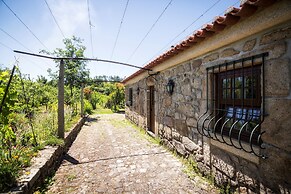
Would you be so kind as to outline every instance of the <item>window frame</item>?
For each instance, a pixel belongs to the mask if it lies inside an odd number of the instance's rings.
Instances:
[[[216,119],[216,121],[222,117],[225,118],[218,122],[218,127],[222,131],[213,131],[216,133],[221,133],[222,136],[226,136],[231,138],[231,142],[233,139],[238,140],[240,139],[244,142],[248,142],[251,134],[249,130],[243,128],[242,130],[236,129],[236,126],[240,123],[243,125],[238,127],[241,128],[247,121],[248,124],[256,122],[252,118],[258,118],[257,124],[260,122],[262,97],[261,92],[261,64],[257,64],[256,66],[242,67],[236,69],[234,64],[233,69],[220,72],[213,73],[214,78],[215,90],[215,99],[215,104],[216,114],[220,115]],[[259,145],[263,142],[259,141],[260,142],[255,141],[258,137],[261,131],[260,132],[260,127],[254,134],[252,140],[255,145]],[[256,84],[253,86],[245,86],[246,77],[251,77],[251,82]],[[251,88],[251,98],[246,98],[246,88]],[[237,78],[241,78],[241,85],[238,87],[236,84]],[[230,81],[229,86],[227,80],[225,88],[223,83],[225,79]],[[240,98],[235,95],[236,91],[240,91]],[[223,90],[230,91],[230,96],[226,91],[226,94]],[[259,115],[254,116],[259,111]],[[227,126],[227,123],[230,123],[230,126]],[[228,110],[232,109],[232,113]],[[233,116],[227,116],[231,114]]]
[[[261,145],[263,145],[262,136],[265,131],[261,131],[261,126],[264,121],[265,113],[265,58],[269,55],[268,52],[263,53],[240,59],[222,63],[223,64],[213,65],[206,67],[206,109],[198,118],[196,124],[196,128],[197,132],[201,135],[209,138],[231,147],[253,154],[258,157],[265,158],[267,157],[263,154],[261,154],[261,150],[265,148]],[[232,135],[227,136],[223,134],[223,129],[222,124],[219,128],[218,124],[222,118],[223,119],[219,113],[226,110],[220,110],[217,104],[219,104],[219,98],[217,98],[221,92],[219,93],[217,82],[217,73],[227,72],[227,71],[240,69],[241,68],[254,67],[258,65],[261,65],[260,86],[261,99],[260,114],[260,121],[253,129],[249,138],[244,139],[247,141],[242,141],[241,135],[242,131],[240,130],[238,139],[234,140],[233,139]],[[217,119],[218,116],[221,119]]]

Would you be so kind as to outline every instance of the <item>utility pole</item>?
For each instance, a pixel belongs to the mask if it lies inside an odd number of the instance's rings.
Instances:
[[[84,83],[82,83],[81,86],[81,117],[85,116],[84,115]]]
[[[60,61],[59,74],[58,91],[58,137],[63,139],[64,137],[64,117],[64,61],[62,58]]]

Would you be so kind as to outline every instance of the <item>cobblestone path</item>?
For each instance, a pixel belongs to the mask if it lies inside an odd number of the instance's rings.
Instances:
[[[183,171],[183,167],[182,163],[164,148],[149,141],[136,129],[132,127],[126,122],[123,114],[112,114],[110,115],[94,115],[83,127],[74,143],[65,157],[60,167],[55,174],[53,185],[49,187],[48,193],[131,193],[216,193],[217,191],[205,181],[198,177],[191,181]]]

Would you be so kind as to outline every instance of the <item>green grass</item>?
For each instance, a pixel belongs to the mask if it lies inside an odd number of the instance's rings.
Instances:
[[[45,144],[48,145],[56,146],[59,145],[63,145],[64,144],[64,140],[62,139],[60,139],[55,136],[50,136],[45,140]]]
[[[67,175],[68,182],[69,181],[71,181],[77,178],[78,177],[74,174],[71,174]]]
[[[79,116],[75,116],[65,119],[65,130],[66,132],[70,131],[72,127],[76,124],[81,117]]]
[[[121,121],[119,120],[114,119],[110,119],[110,122],[114,127],[118,128],[122,128],[126,127],[130,125],[130,123],[126,120],[125,119]]]
[[[6,147],[6,144],[3,144],[4,140],[0,136],[0,190],[3,191],[8,190],[12,187],[15,186],[17,178],[24,173],[23,169],[31,165],[31,159],[37,155],[38,150],[44,149],[46,145],[50,145],[54,146],[61,145],[65,142],[61,139],[57,138],[57,113],[55,109],[46,110],[42,109],[44,110],[37,111],[31,121],[23,114],[18,113],[13,114],[15,122],[15,127],[17,130],[15,134],[11,132],[9,137],[8,135],[5,140],[11,145]],[[74,116],[71,115],[71,111],[66,111],[65,118],[65,131],[70,131],[71,128],[77,123],[80,118],[78,115]],[[5,133],[9,133],[12,129],[8,128]]]
[[[93,113],[91,114],[113,114],[112,110],[110,109],[101,109],[97,108],[99,109],[93,110]]]

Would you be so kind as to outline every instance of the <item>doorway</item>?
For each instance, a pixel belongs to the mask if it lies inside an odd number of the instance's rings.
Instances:
[[[154,98],[155,100],[154,91],[154,86],[149,86],[148,91],[148,99],[147,97],[148,104],[147,102],[148,106],[148,117],[147,122],[148,130],[154,133],[155,133],[155,102]]]

